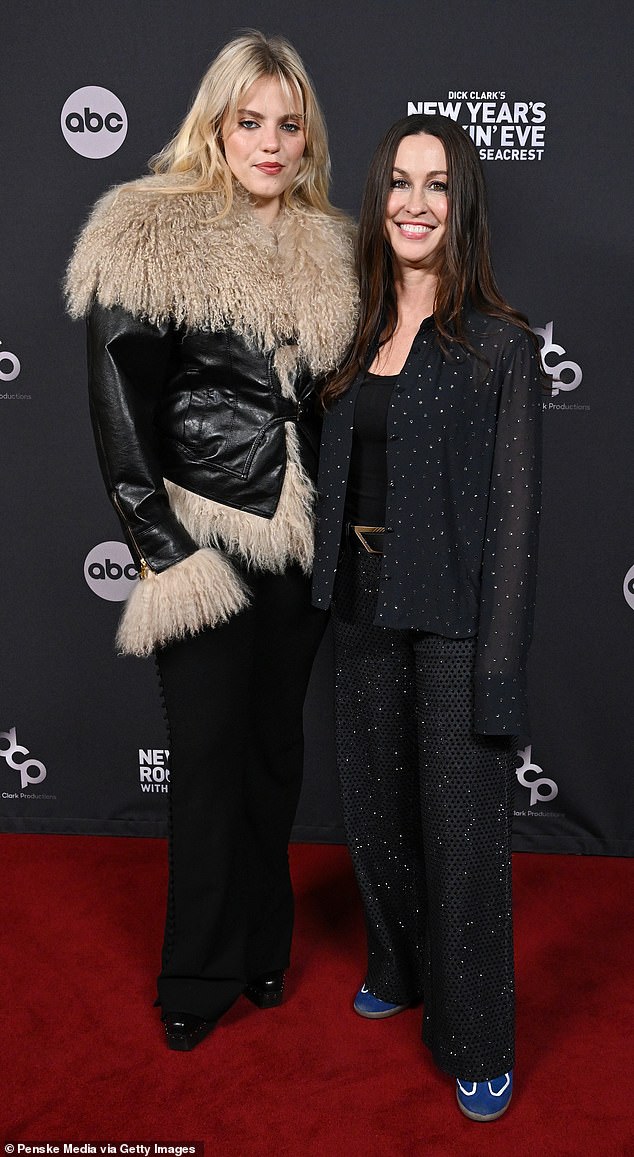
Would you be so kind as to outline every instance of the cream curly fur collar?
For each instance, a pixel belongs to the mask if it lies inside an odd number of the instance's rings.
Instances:
[[[119,305],[154,322],[169,320],[192,327],[218,329],[228,324],[258,348],[271,349],[290,340],[315,375],[335,369],[350,339],[354,323],[357,293],[352,264],[352,223],[305,209],[283,210],[273,229],[264,226],[251,211],[247,195],[238,188],[230,214],[218,222],[220,200],[218,194],[178,192],[179,178],[171,178],[175,192],[165,192],[166,177],[151,176],[113,190],[98,201],[77,242],[65,280],[69,309],[74,318],[86,314],[94,296],[105,307]]]

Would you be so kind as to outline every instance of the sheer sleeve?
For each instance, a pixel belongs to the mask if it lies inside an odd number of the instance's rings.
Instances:
[[[482,734],[513,735],[528,730],[526,691],[526,659],[531,636],[534,607],[541,469],[541,375],[538,356],[529,335],[514,330],[500,361],[498,371],[501,375],[493,464],[490,486],[482,567],[482,579],[475,680],[475,730]]]

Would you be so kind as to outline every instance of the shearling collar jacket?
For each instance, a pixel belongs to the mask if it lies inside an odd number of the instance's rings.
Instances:
[[[229,556],[239,556],[250,566],[279,571],[293,561],[310,571],[313,547],[314,419],[308,401],[315,379],[335,369],[353,333],[356,303],[350,223],[306,209],[283,210],[271,229],[259,222],[239,186],[230,212],[219,220],[220,202],[217,194],[181,192],[179,178],[151,177],[110,192],[98,202],[76,245],[66,281],[71,316],[87,316],[91,412],[102,472],[131,549],[147,581],[135,588],[118,636],[122,650],[142,655],[168,640],[223,620],[242,607],[249,596]],[[182,617],[183,598],[196,612]]]

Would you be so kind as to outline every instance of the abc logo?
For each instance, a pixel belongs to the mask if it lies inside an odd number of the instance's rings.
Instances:
[[[624,596],[629,606],[634,610],[634,565],[628,571],[625,577],[623,585],[623,590]]]
[[[96,86],[87,86],[77,90],[66,100],[61,113],[61,126],[64,137],[73,150],[85,157],[96,159],[107,157],[119,149],[126,137],[128,122],[125,108],[117,96],[109,90]]]
[[[91,590],[101,598],[110,601],[125,601],[139,578],[128,547],[124,543],[117,541],[106,541],[95,546],[88,554],[84,563],[84,577]]]

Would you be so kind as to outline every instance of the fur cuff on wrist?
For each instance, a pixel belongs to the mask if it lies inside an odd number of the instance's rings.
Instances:
[[[142,657],[150,655],[155,649],[186,635],[195,635],[206,627],[214,627],[244,608],[249,602],[248,590],[227,558],[215,549],[202,549],[157,575],[152,572],[134,588],[128,600],[118,629],[116,642],[120,653]]]

